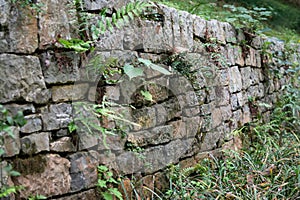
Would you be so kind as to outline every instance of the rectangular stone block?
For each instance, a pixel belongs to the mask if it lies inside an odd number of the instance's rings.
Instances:
[[[40,41],[39,46],[40,49],[45,49],[54,45],[55,41],[59,38],[65,39],[78,38],[78,30],[79,28],[77,23],[76,8],[71,0],[37,0],[37,3],[43,4],[43,12],[39,12],[39,25],[38,23],[39,30],[38,32]]]
[[[18,6],[19,2],[14,3],[14,5],[11,1],[5,0],[0,0],[0,28],[1,26],[0,35],[0,53],[14,52],[15,53],[25,53],[30,54],[34,52],[38,47],[38,31],[37,18],[34,16],[38,13],[32,9],[28,6],[23,7],[19,5]]]
[[[0,72],[1,76],[0,81],[0,103],[6,103],[12,101],[16,101],[21,100],[28,102],[33,102],[38,104],[42,104],[48,101],[50,96],[49,91],[46,87],[40,64],[38,57],[32,56],[21,56],[9,54],[0,54]]]
[[[73,85],[57,86],[53,86],[51,90],[52,92],[52,100],[55,102],[69,101],[76,100],[84,99],[88,91],[89,87],[89,85],[87,84],[77,84]]]

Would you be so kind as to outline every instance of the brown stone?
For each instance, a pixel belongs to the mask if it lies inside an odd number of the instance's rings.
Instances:
[[[67,159],[63,158],[58,155],[54,154],[47,154],[49,155],[34,157],[29,159],[19,160],[16,168],[21,174],[21,176],[15,177],[14,176],[13,180],[16,185],[22,185],[25,189],[20,191],[19,197],[23,198],[27,198],[31,195],[37,195],[35,194],[43,195],[49,198],[51,196],[64,194],[69,192],[70,190],[71,179],[69,173],[70,163]],[[19,170],[26,169],[28,173]]]

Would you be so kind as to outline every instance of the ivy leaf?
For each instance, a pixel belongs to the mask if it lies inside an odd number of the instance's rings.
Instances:
[[[142,76],[143,74],[143,69],[139,68],[135,68],[135,67],[129,64],[125,64],[124,68],[123,66],[124,72],[127,76],[128,76],[130,80],[135,77]]]
[[[148,91],[143,91],[142,89],[141,93],[145,100],[153,102],[153,98],[151,93]]]
[[[105,200],[113,200],[113,195],[107,192],[103,192],[102,195]]]
[[[98,179],[97,186],[101,188],[107,188],[106,182],[107,183],[105,180]]]
[[[122,198],[122,194],[119,192],[117,188],[109,188],[109,190],[108,188],[109,192],[115,196],[120,200],[124,199]]]

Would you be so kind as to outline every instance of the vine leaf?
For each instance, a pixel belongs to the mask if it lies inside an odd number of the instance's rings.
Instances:
[[[128,76],[130,80],[135,77],[142,76],[143,74],[143,69],[139,68],[135,68],[135,67],[129,64],[125,64],[124,68],[123,66],[124,72],[127,76]]]
[[[145,100],[153,102],[153,98],[151,93],[148,91],[143,91],[142,89],[141,93]]]
[[[171,72],[170,72],[164,68],[153,63],[149,60],[143,59],[142,58],[138,58],[138,61],[143,64],[147,67],[160,72],[161,73],[165,75],[171,75]]]

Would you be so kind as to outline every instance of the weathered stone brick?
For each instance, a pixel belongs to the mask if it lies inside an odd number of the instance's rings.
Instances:
[[[242,88],[242,79],[241,75],[237,66],[235,66],[230,68],[229,69],[229,79],[230,77],[229,84],[229,89],[230,93],[232,93],[240,91]]]

